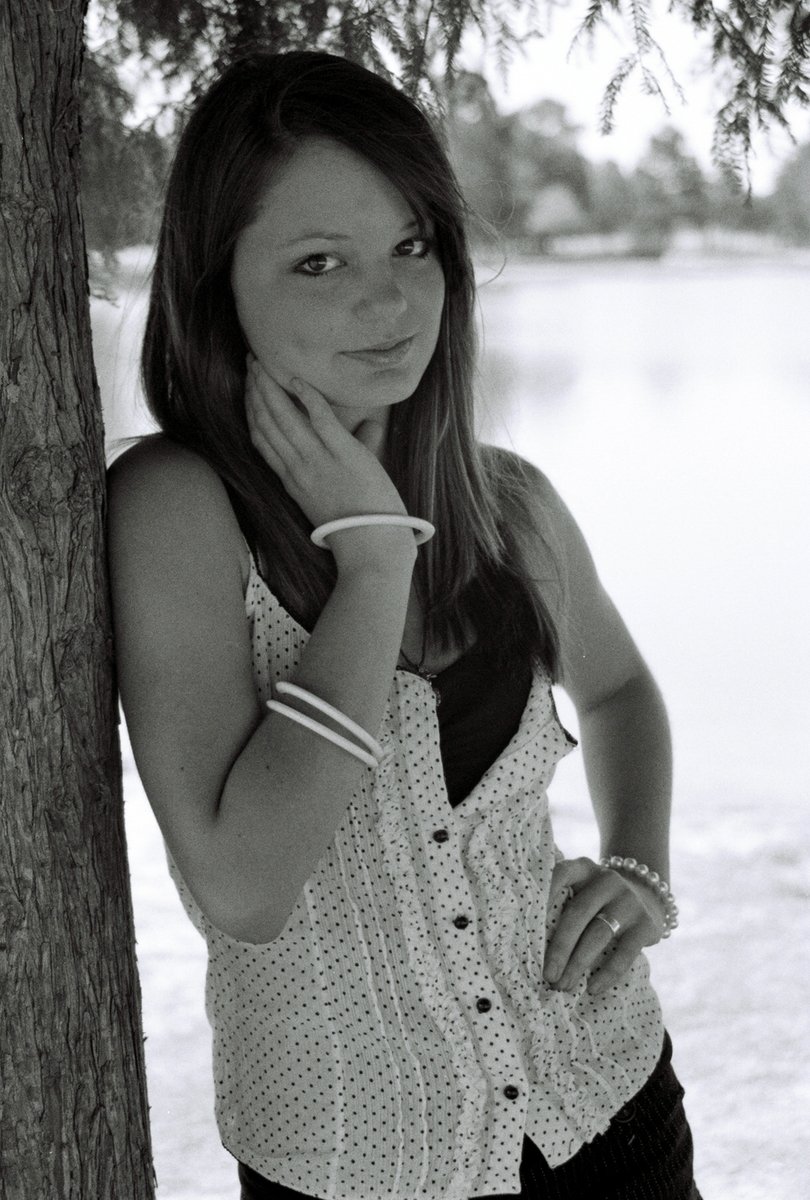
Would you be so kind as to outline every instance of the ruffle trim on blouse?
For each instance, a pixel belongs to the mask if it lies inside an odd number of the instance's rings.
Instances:
[[[536,1071],[545,1071],[564,1112],[585,1143],[607,1130],[613,1114],[620,1108],[622,1103],[615,1089],[597,1067],[602,1057],[595,1048],[592,1029],[576,1010],[576,1005],[586,986],[584,980],[575,995],[547,989],[548,996],[541,996],[541,1011],[528,1021],[530,1032],[529,1058]],[[555,1025],[566,1030],[567,1036],[556,1044],[548,1037],[547,1030]],[[564,1054],[560,1048],[564,1043],[566,1047]],[[597,1103],[596,1097],[601,1097],[601,1103]]]
[[[522,1047],[532,1084],[551,1088],[566,1116],[584,1143],[607,1129],[612,1115],[621,1105],[617,1093],[596,1065],[603,1059],[594,1043],[591,1028],[575,1008],[586,983],[574,995],[553,990],[541,979],[532,979],[527,969],[525,948],[520,937],[525,928],[523,918],[530,904],[537,906],[538,925],[544,929],[548,898],[528,876],[520,892],[500,867],[485,820],[481,820],[470,839],[466,859],[477,880],[477,888],[487,899],[487,914],[483,932],[493,976],[510,1001],[524,1033]]]
[[[462,1095],[462,1108],[455,1148],[454,1173],[444,1194],[445,1200],[465,1200],[471,1193],[482,1163],[481,1131],[485,1126],[488,1098],[488,1083],[474,1053],[471,1036],[461,1007],[447,982],[442,965],[418,900],[420,890],[403,821],[394,768],[394,753],[386,753],[377,772],[377,786],[380,814],[377,824],[386,870],[394,888],[410,967],[425,1005],[450,1048],[454,1075]]]

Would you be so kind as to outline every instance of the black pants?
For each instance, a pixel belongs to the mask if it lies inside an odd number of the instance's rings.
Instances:
[[[671,1066],[672,1043],[665,1032],[663,1051],[654,1072],[640,1092],[615,1115],[608,1129],[578,1151],[571,1159],[553,1170],[533,1142],[525,1136],[520,1170],[521,1200],[701,1200],[693,1179],[693,1144],[682,1102],[684,1091]],[[267,1180],[240,1162],[241,1200],[308,1200],[304,1194]],[[481,1200],[515,1200],[516,1193],[481,1198]]]

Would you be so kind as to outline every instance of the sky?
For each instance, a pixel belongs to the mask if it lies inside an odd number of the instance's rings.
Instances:
[[[616,108],[615,132],[606,136],[599,130],[599,115],[604,89],[631,42],[624,24],[615,19],[598,33],[591,48],[584,41],[571,50],[572,43],[586,6],[581,1],[573,5],[551,6],[551,24],[542,39],[528,41],[515,55],[505,82],[500,77],[492,52],[485,50],[476,32],[465,37],[458,65],[485,75],[500,111],[511,112],[546,97],[562,101],[581,130],[579,144],[586,157],[598,161],[611,159],[626,169],[635,165],[651,137],[667,123],[681,131],[690,150],[704,169],[710,169],[714,114],[726,99],[717,70],[711,67],[707,38],[702,45],[684,19],[662,11],[653,18],[651,34],[664,48],[667,62],[683,92],[683,98],[669,81],[667,69],[654,59],[650,61],[671,109],[668,115],[659,97],[644,95],[636,78],[629,79]],[[781,167],[795,151],[786,133],[757,136],[751,164],[753,191],[763,193],[770,191]],[[790,114],[793,131],[799,142],[810,139],[810,113],[797,109]]]
[[[688,148],[705,170],[712,170],[711,151],[714,115],[725,99],[719,72],[710,65],[707,43],[700,44],[694,30],[681,18],[662,10],[652,19],[651,34],[664,48],[667,62],[684,95],[670,81],[667,66],[653,60],[651,64],[668,100],[669,115],[658,97],[643,94],[639,82],[631,76],[616,107],[615,132],[605,136],[599,129],[601,100],[614,69],[631,45],[625,23],[611,16],[611,24],[600,28],[591,47],[584,41],[572,49],[572,43],[586,7],[585,1],[540,5],[550,21],[541,39],[525,41],[516,49],[505,80],[500,74],[493,49],[485,47],[477,30],[467,33],[456,65],[485,75],[499,110],[507,113],[548,97],[562,102],[580,129],[579,148],[592,161],[613,160],[626,169],[632,168],[642,155],[651,137],[667,124],[681,130]],[[781,167],[795,152],[788,136],[779,130],[757,136],[751,165],[753,191],[764,195],[771,190]],[[144,80],[142,64],[133,58],[123,73],[128,85],[139,92],[138,116],[145,115],[161,88]],[[810,140],[810,113],[798,109],[791,114],[792,130],[799,141]],[[87,26],[92,44],[96,19],[95,6],[91,1]]]

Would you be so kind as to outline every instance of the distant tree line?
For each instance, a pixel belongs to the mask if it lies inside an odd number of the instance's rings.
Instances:
[[[178,85],[190,101],[228,61],[256,47],[328,49],[393,76],[404,90],[444,118],[455,161],[473,205],[510,242],[543,254],[565,233],[613,239],[635,253],[660,253],[679,228],[773,232],[788,242],[806,244],[810,235],[809,149],[800,149],[784,170],[773,195],[743,204],[755,131],[787,126],[790,106],[810,105],[810,13],[805,0],[737,0],[724,7],[701,0],[672,0],[670,7],[711,55],[711,69],[722,81],[712,149],[717,171],[707,178],[676,132],[666,129],[650,142],[642,161],[628,174],[612,164],[590,164],[577,147],[577,132],[561,104],[546,100],[508,117],[498,112],[483,77],[457,70],[456,60],[465,30],[473,24],[483,36],[503,77],[516,47],[543,35],[558,7],[581,11],[577,40],[589,41],[606,23],[624,30],[629,46],[616,64],[602,99],[599,119],[604,133],[614,128],[616,101],[633,77],[651,97],[678,88],[656,36],[652,0],[452,0],[391,0],[375,5],[346,0],[146,0],[90,0],[95,32],[88,47],[84,71],[83,192],[89,246],[107,258],[123,245],[154,239],[160,185],[188,105],[170,105],[166,121],[136,122],[131,98],[119,82],[118,68],[133,57],[164,84]]]
[[[590,162],[578,148],[578,129],[561,103],[547,98],[508,116],[499,112],[483,76],[461,71],[448,94],[446,130],[452,154],[468,201],[482,220],[476,230],[479,239],[486,240],[488,225],[508,243],[531,253],[547,254],[561,237],[579,235],[615,245],[617,253],[651,256],[661,255],[677,232],[721,230],[774,235],[787,244],[810,245],[810,145],[800,147],[782,170],[771,196],[748,196],[731,170],[705,173],[676,129],[665,128],[652,138],[636,167],[625,173],[614,162]]]
[[[440,95],[446,141],[473,214],[473,238],[480,243],[496,237],[508,246],[528,254],[550,254],[561,238],[585,237],[618,254],[655,257],[664,252],[677,232],[723,230],[775,236],[787,244],[810,245],[810,145],[800,146],[782,170],[771,196],[748,196],[732,170],[719,168],[707,174],[693,157],[678,130],[665,128],[652,138],[634,170],[624,172],[613,162],[590,162],[578,147],[578,130],[562,103],[547,98],[509,115],[499,112],[485,79],[479,74],[460,70]],[[110,266],[118,250],[128,245],[155,241],[162,191],[176,137],[157,133],[154,122],[137,125],[132,121],[132,100],[111,63],[89,55],[84,76],[84,115],[82,157],[82,195],[88,247]]]

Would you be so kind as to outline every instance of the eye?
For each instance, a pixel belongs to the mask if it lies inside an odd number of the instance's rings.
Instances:
[[[295,268],[296,271],[310,278],[320,278],[333,273],[335,267],[327,268],[326,265],[327,260],[332,259],[340,261],[336,255],[325,252],[321,252],[310,256],[298,263]]]
[[[399,244],[396,249],[399,251],[404,247],[406,248],[406,253],[399,256],[403,257],[426,258],[431,252],[434,246],[433,239],[425,238],[412,237],[407,239]]]

